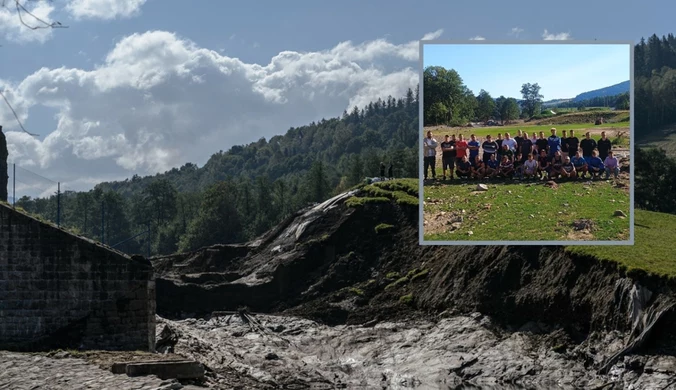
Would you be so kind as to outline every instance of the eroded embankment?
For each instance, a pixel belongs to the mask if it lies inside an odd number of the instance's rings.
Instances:
[[[273,312],[299,316],[329,324],[371,324],[381,321],[413,318],[446,311],[458,314],[473,312],[488,314],[505,329],[514,329],[530,322],[539,322],[550,329],[563,328],[570,343],[579,343],[592,332],[617,330],[634,336],[624,341],[629,346],[634,340],[668,354],[674,352],[674,332],[676,320],[671,309],[675,289],[672,281],[637,273],[629,275],[615,263],[570,254],[560,247],[435,247],[418,245],[418,206],[390,199],[385,190],[367,201],[355,202],[343,195],[300,213],[273,237],[267,237],[239,253],[230,246],[206,248],[193,254],[177,257],[181,261],[156,260],[160,274],[157,285],[157,314],[172,318],[210,315],[212,311],[235,310],[243,306],[254,312]],[[203,264],[209,264],[208,273],[197,272]]]

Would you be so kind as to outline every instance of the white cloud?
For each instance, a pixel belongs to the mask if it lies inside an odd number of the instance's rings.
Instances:
[[[471,40],[485,40],[485,38],[481,36],[475,36],[471,38],[469,39]]]
[[[514,35],[518,38],[519,35],[525,30],[519,27],[513,27],[511,30],[510,35]]]
[[[568,40],[572,39],[570,33],[566,33],[566,32],[556,34],[552,33],[549,33],[547,29],[545,29],[541,37],[545,40]]]
[[[0,8],[0,37],[6,40],[21,43],[27,43],[31,42],[44,43],[52,37],[53,33],[53,28],[44,28],[32,29],[28,27],[46,26],[34,18],[36,17],[48,23],[51,23],[51,16],[54,11],[54,7],[48,1],[26,2],[24,6],[34,17],[23,11],[18,11],[14,5],[14,1],[5,1],[5,6]],[[25,25],[20,21],[24,21]]]
[[[45,106],[56,112],[54,127],[49,131],[41,131],[42,138],[35,138],[21,132],[6,107],[0,105],[0,119],[4,123],[12,160],[22,167],[34,162],[36,172],[69,185],[89,187],[92,182],[129,177],[133,174],[154,174],[190,162],[203,164],[212,153],[240,144],[285,133],[289,127],[340,115],[343,110],[389,96],[401,97],[418,83],[418,40],[397,45],[382,39],[361,43],[343,42],[328,50],[309,52],[284,51],[271,58],[268,64],[261,65],[226,56],[165,31],[152,31],[122,38],[99,65],[92,69],[62,68],[42,68],[16,84],[0,82],[23,122],[30,117],[32,107]],[[424,39],[436,39],[442,34],[441,30],[425,35]]]
[[[66,6],[67,11],[77,19],[98,19],[109,20],[119,18],[130,18],[139,14],[141,8],[147,0],[70,0]]]

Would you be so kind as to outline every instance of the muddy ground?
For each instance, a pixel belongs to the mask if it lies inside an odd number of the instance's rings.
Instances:
[[[517,382],[526,388],[552,388],[545,378],[553,378],[559,386],[601,386],[615,381],[614,388],[661,388],[676,373],[676,317],[668,307],[674,296],[674,282],[636,273],[629,275],[616,264],[573,256],[559,247],[439,247],[418,245],[418,206],[397,201],[369,203],[348,207],[344,200],[365,194],[357,192],[340,196],[294,215],[272,232],[247,245],[209,247],[189,254],[153,259],[157,272],[157,308],[162,322],[181,335],[174,351],[201,361],[222,377],[224,388],[240,380],[252,388],[305,388],[309,386],[395,386],[419,384],[423,388],[454,388],[459,380],[472,383],[499,382],[498,389]],[[620,354],[615,361],[609,357],[638,339],[642,348]],[[246,323],[241,313],[266,312],[277,316],[256,315],[257,323]],[[639,338],[643,333],[652,335],[649,342]],[[654,318],[660,319],[660,326],[650,328]],[[392,227],[384,231],[374,228],[384,224]],[[612,369],[604,374],[595,374],[604,367]],[[636,299],[643,293],[649,300]]]
[[[431,389],[484,388],[519,389],[552,389],[595,388],[618,389],[629,388],[661,389],[676,383],[676,358],[648,355],[625,357],[612,367],[609,375],[597,375],[589,366],[606,359],[625,342],[619,333],[592,336],[587,342],[571,347],[565,332],[534,323],[526,324],[516,331],[508,332],[493,323],[489,317],[475,313],[467,316],[439,316],[399,322],[385,322],[372,326],[339,326],[331,327],[300,318],[260,315],[243,317],[237,314],[216,317],[209,320],[189,319],[179,321],[159,320],[160,326],[168,326],[179,335],[176,352],[203,362],[213,370],[209,383],[213,388],[240,388],[263,389],[296,388],[331,389],[336,388]],[[233,384],[242,380],[240,387]]]

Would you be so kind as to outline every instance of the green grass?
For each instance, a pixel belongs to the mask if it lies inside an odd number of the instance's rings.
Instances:
[[[381,223],[375,227],[375,231],[377,234],[382,232],[386,232],[394,227],[393,225]]]
[[[352,287],[354,288],[349,288],[348,291],[353,294],[358,296],[362,296],[364,295],[364,291],[358,288],[356,288]]]
[[[622,210],[625,214],[629,215],[629,195],[625,190],[613,187],[612,182],[596,181],[588,185],[584,182],[562,182],[556,190],[539,184],[529,186],[525,183],[507,183],[489,184],[489,191],[472,193],[477,184],[456,184],[425,187],[425,197],[427,201],[424,207],[426,218],[434,218],[442,212],[447,213],[439,219],[450,218],[451,214],[462,215],[463,221],[459,229],[449,233],[450,225],[439,224],[438,232],[425,233],[425,241],[524,241],[609,240],[627,240],[629,231],[629,218],[620,219],[612,214],[617,210]],[[595,221],[596,228],[591,235],[581,236],[573,233],[572,223],[579,219],[589,219]],[[441,202],[435,204],[428,200]],[[435,230],[433,226],[427,229]]]
[[[400,205],[414,206],[418,206],[418,180],[414,179],[398,179],[365,185],[358,187],[368,196],[354,196],[345,201],[348,207],[357,207],[362,206],[368,203],[379,203],[393,201]]]
[[[576,135],[579,139],[585,133],[584,129],[605,128],[630,128],[630,122],[625,122],[607,123],[597,126],[588,123],[582,124],[539,125],[530,125],[526,124],[511,126],[497,126],[485,128],[464,128],[460,130],[454,129],[442,129],[432,130],[438,140],[445,135],[462,134],[466,137],[474,133],[477,137],[484,137],[490,134],[495,138],[498,133],[509,133],[512,137],[516,136],[518,129],[528,133],[544,131],[546,138],[550,135],[549,130],[553,127],[557,129],[557,133],[560,135],[562,130],[575,130]],[[428,129],[424,129],[423,134],[427,132]]]
[[[408,294],[403,296],[402,295],[399,299],[399,302],[403,304],[411,304],[413,301],[413,296],[412,294]]]
[[[676,248],[673,244],[673,239],[676,235],[676,215],[639,210],[635,210],[634,230],[635,234],[633,246],[573,246],[565,248],[568,252],[593,256],[599,259],[617,262],[630,270],[641,270],[652,274],[676,278]]]
[[[383,197],[359,197],[353,196],[345,201],[346,206],[354,208],[363,206],[367,204],[371,204],[384,203],[390,202],[390,199]]]

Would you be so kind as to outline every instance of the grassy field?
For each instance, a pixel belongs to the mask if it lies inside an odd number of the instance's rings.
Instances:
[[[569,241],[592,240],[627,240],[629,236],[629,219],[613,215],[617,209],[629,216],[629,194],[626,188],[618,188],[613,181],[597,181],[593,182],[560,182],[557,188],[551,188],[540,183],[510,182],[489,185],[488,192],[475,191],[476,183],[425,186],[424,196],[425,240],[434,241]],[[581,224],[581,220],[591,220],[593,225],[573,227],[575,223]]]
[[[668,155],[672,157],[676,157],[676,125],[675,127],[667,129],[661,134],[653,136],[638,143],[637,146],[646,147],[654,147],[664,149]]]
[[[630,270],[639,270],[652,274],[676,278],[676,247],[672,242],[672,238],[676,236],[676,215],[665,214],[639,210],[635,210],[635,234],[633,246],[623,245],[613,246],[603,245],[567,246],[566,250],[572,253],[588,255],[603,260],[616,262]],[[383,191],[391,193],[382,201],[389,201],[397,198],[395,192],[404,193],[416,199],[418,192],[418,179],[399,179],[389,182],[377,183],[369,187],[370,196]],[[629,225],[628,219],[613,219],[613,223],[624,223],[627,230]],[[521,228],[529,224],[531,220],[529,216],[527,222],[517,221],[515,226]],[[468,185],[459,187],[463,189],[466,196],[472,192]],[[481,202],[480,196],[476,195],[472,197],[477,202],[470,202],[466,204]],[[609,204],[623,204],[627,208],[626,203],[610,202],[611,198],[605,197]],[[620,207],[603,207],[612,212]],[[517,194],[510,194],[507,189],[507,196],[516,195],[517,200],[522,201]],[[505,218],[501,218],[501,223],[506,227]],[[463,206],[466,212],[470,210],[469,206]],[[409,199],[405,195],[400,198]],[[614,227],[615,232],[621,230]],[[491,189],[483,195],[488,195]],[[557,219],[560,214],[556,211]],[[499,215],[509,214],[504,212]],[[508,210],[507,206],[502,205]]]
[[[592,124],[574,124],[552,125],[528,125],[526,124],[510,126],[498,126],[475,128],[468,127],[462,128],[439,127],[429,128],[425,128],[423,135],[431,129],[436,139],[441,142],[444,135],[449,134],[462,134],[466,137],[471,134],[475,134],[479,137],[484,137],[489,134],[495,138],[498,133],[510,133],[512,137],[516,135],[517,131],[521,130],[528,133],[544,131],[546,138],[551,134],[549,130],[553,127],[557,129],[557,132],[560,136],[562,130],[574,130],[579,139],[587,131],[597,134],[603,131],[609,132],[607,137],[611,138],[615,131],[623,131],[628,132],[630,127],[630,122],[619,122],[615,123],[606,123],[602,125],[596,126]]]
[[[665,214],[640,210],[636,210],[634,216],[635,242],[634,246],[573,246],[565,248],[568,252],[590,255],[602,260],[606,260],[618,262],[629,270],[642,270],[651,274],[668,276],[676,279],[676,247],[671,243],[676,234],[676,215]]]

